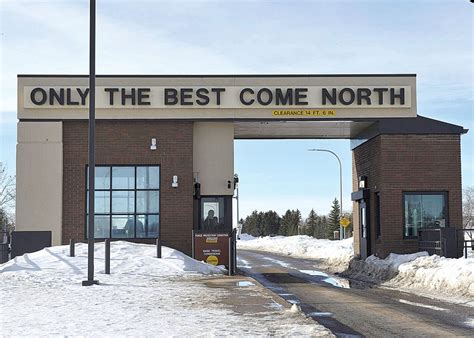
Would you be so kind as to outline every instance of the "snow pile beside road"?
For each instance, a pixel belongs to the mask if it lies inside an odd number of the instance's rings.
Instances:
[[[345,270],[354,256],[353,251],[353,239],[349,238],[340,241],[323,239],[317,239],[306,235],[290,236],[261,237],[257,238],[247,234],[242,234],[239,241],[237,243],[237,247],[241,249],[264,251],[301,258],[317,259],[319,264],[334,272],[339,272]]]
[[[355,261],[351,262],[349,269],[343,274],[349,277],[381,283],[384,285],[417,292],[429,296],[440,298],[454,297],[470,301],[474,301],[474,258],[463,259],[465,258],[454,259],[442,257],[435,255],[430,256],[425,252],[418,253],[401,255],[397,254],[391,254],[385,259],[380,259],[374,256],[370,256],[364,261]]]

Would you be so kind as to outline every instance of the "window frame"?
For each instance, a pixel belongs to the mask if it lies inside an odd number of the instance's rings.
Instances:
[[[116,240],[146,240],[155,239],[161,237],[161,220],[162,200],[161,196],[162,178],[161,164],[98,164],[94,167],[106,167],[110,169],[109,185],[109,189],[95,189],[95,192],[100,191],[105,191],[110,193],[109,202],[109,213],[95,213],[94,218],[97,216],[109,216],[109,237],[94,237],[95,240],[103,240],[107,239]],[[112,183],[113,176],[111,170],[115,167],[134,167],[134,189],[114,189]],[[134,231],[134,237],[113,237],[112,230],[112,216],[126,216],[128,215],[133,215],[135,224]],[[148,189],[137,189],[137,167],[159,167],[158,188]],[[112,213],[112,204],[113,202],[112,193],[119,191],[134,192],[134,213]],[[151,212],[137,213],[137,193],[141,191],[158,191],[158,212]],[[138,237],[136,229],[136,219],[140,216],[151,216],[158,216],[158,233],[156,237]],[[85,166],[85,200],[84,225],[85,229],[84,234],[85,239],[88,240],[88,193],[89,189],[88,182],[88,172],[89,167],[87,163]],[[147,233],[148,228],[146,230]]]
[[[406,213],[405,212],[405,196],[410,195],[443,195],[444,199],[446,211],[446,219],[445,228],[450,227],[449,222],[449,196],[448,191],[439,190],[441,191],[402,191],[402,220],[403,218],[402,227],[402,233],[403,239],[418,239],[418,235],[412,236],[406,236],[405,233],[406,220],[405,217]]]

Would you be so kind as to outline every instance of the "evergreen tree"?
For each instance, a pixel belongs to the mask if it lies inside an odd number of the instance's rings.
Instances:
[[[309,213],[308,217],[305,222],[304,232],[302,232],[306,235],[311,236],[315,236],[315,233],[319,216],[318,216],[314,210],[315,209],[311,209],[310,213]]]
[[[266,236],[270,235],[274,235],[279,233],[280,223],[281,223],[281,219],[278,214],[274,211],[271,210],[264,213],[263,216],[264,235]]]
[[[285,214],[281,219],[281,223],[280,230],[279,234],[287,236],[297,235],[298,233],[298,227],[301,223],[301,213],[298,209],[296,210],[288,210]]]
[[[330,212],[328,216],[328,223],[327,232],[328,238],[333,239],[334,237],[334,231],[335,231],[339,230],[340,226],[339,222],[340,220],[340,208],[339,201],[335,198],[332,204],[332,207]]]
[[[314,233],[314,237],[320,239],[326,239],[328,238],[327,233],[328,235],[328,229],[327,231],[328,226],[328,222],[327,217],[323,215],[324,216],[318,217],[317,222]]]

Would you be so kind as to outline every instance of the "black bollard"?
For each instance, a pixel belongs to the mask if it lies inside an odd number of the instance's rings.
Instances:
[[[70,257],[75,257],[75,241],[74,239],[70,239]]]
[[[162,258],[162,252],[161,239],[159,236],[156,240],[157,252],[157,258]]]
[[[105,274],[110,274],[110,239],[105,239]]]

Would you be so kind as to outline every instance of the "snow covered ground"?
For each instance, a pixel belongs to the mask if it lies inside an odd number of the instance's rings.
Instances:
[[[221,269],[194,260],[178,251],[163,247],[163,259],[154,258],[156,246],[123,242],[113,242],[111,246],[111,275],[104,275],[104,244],[96,244],[96,276],[101,284],[88,287],[81,286],[81,281],[87,278],[87,244],[77,244],[75,257],[68,257],[68,246],[53,247],[19,257],[0,266],[0,335],[42,335],[74,335],[87,336],[94,335],[127,336],[161,335],[172,336],[259,335],[329,335],[328,331],[303,315],[284,308],[273,302],[264,313],[237,313],[229,303],[232,292],[225,288],[211,288],[205,285],[205,280],[223,278]],[[239,291],[243,297],[252,292],[257,293],[256,288],[248,291]]]
[[[349,265],[349,263],[354,256],[353,251],[353,242],[352,238],[347,239],[340,241],[333,241],[325,239],[316,239],[313,237],[303,235],[297,236],[279,236],[271,237],[269,236],[257,238],[247,234],[242,234],[237,244],[237,248],[271,252],[279,254],[302,258],[317,259],[321,265],[333,272],[340,272],[345,270]]]
[[[306,236],[276,237],[263,237],[257,238],[247,235],[242,235],[237,248],[265,251],[297,257],[316,259],[317,265],[328,269],[333,272],[343,272],[345,276],[373,282],[386,286],[420,294],[426,296],[474,306],[474,257],[451,259],[434,255],[430,256],[425,252],[405,255],[391,254],[386,259],[380,259],[374,256],[369,257],[364,261],[353,261],[353,239],[337,241],[318,239]]]

